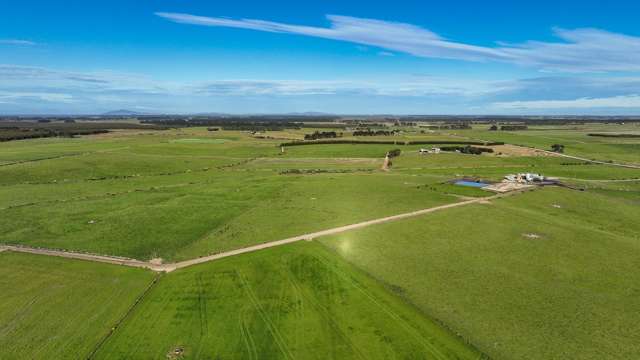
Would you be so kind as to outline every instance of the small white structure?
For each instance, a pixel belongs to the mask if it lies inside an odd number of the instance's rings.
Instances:
[[[539,174],[533,173],[521,173],[517,174],[513,174],[505,176],[505,180],[509,182],[524,183],[529,183],[540,182],[545,181],[545,177]]]
[[[441,149],[436,147],[432,147],[434,148],[428,149],[421,148],[419,151],[421,154],[439,154],[441,151]]]

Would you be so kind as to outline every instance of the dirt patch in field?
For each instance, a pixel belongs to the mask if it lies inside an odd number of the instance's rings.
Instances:
[[[531,148],[513,145],[506,144],[502,145],[490,146],[494,151],[493,155],[500,156],[547,156],[554,157],[559,156],[558,154],[546,152],[538,149]]]
[[[499,183],[492,184],[483,188],[485,190],[491,191],[499,193],[506,193],[512,191],[521,190],[534,187],[533,185],[523,184],[511,182],[501,182]]]
[[[528,239],[538,239],[542,236],[541,235],[533,233],[524,233],[523,236],[524,237]]]
[[[325,164],[376,164],[381,161],[377,158],[259,158],[254,161],[255,163],[260,164],[262,163],[267,164],[288,164],[292,163],[297,164],[314,164],[318,163]]]
[[[184,353],[184,348],[182,347],[176,347],[167,353],[166,358],[169,359],[175,359],[182,358]]]

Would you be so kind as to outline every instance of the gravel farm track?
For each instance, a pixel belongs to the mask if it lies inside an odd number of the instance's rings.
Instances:
[[[478,203],[486,203],[491,200],[520,193],[530,189],[524,189],[507,193],[473,199],[414,211],[352,224],[328,229],[284,239],[269,242],[210,255],[173,263],[160,264],[153,261],[144,261],[121,257],[58,250],[9,245],[0,245],[0,252],[10,251],[43,255],[122,265],[131,267],[144,268],[159,272],[171,272],[178,269],[233,256],[287,244],[304,240],[309,241],[322,236],[331,235],[382,223],[413,217],[448,209]]]

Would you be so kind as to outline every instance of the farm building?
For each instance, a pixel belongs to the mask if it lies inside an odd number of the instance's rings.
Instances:
[[[434,147],[430,149],[426,149],[422,148],[419,150],[420,154],[439,154],[441,151],[441,149],[436,147]]]
[[[510,182],[525,183],[543,182],[545,179],[545,177],[539,174],[531,173],[519,173],[517,174],[513,174],[505,176],[505,180]]]

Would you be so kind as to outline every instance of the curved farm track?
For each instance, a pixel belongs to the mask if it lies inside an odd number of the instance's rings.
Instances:
[[[57,250],[10,245],[0,246],[0,252],[9,251],[44,255],[106,263],[148,269],[158,272],[170,272],[178,269],[242,254],[305,240],[309,241],[319,237],[335,234],[383,223],[409,218],[447,209],[479,203],[486,203],[491,200],[519,193],[523,191],[516,191],[508,193],[473,199],[395,215],[337,227],[284,239],[269,242],[201,257],[174,263],[159,264],[153,261],[144,261],[128,258]]]

